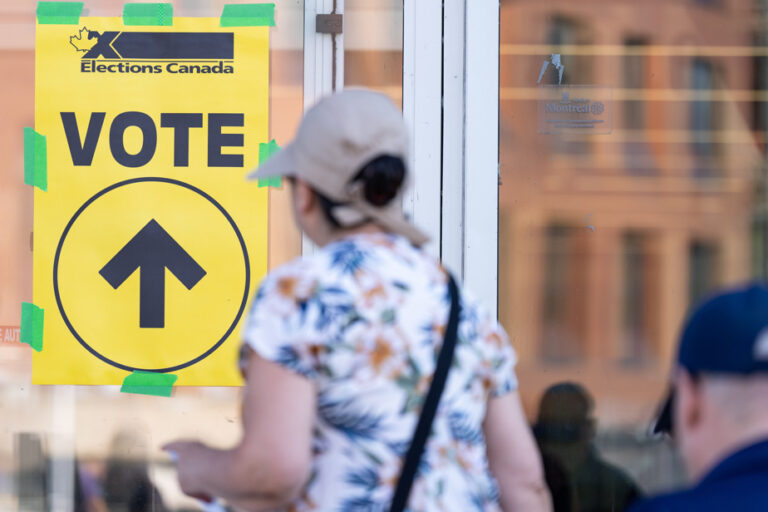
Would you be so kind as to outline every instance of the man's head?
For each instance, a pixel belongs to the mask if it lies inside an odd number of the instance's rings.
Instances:
[[[768,439],[768,288],[763,285],[756,285],[719,295],[707,301],[694,311],[683,330],[673,380],[673,393],[667,401],[656,426],[656,431],[674,433],[691,476],[698,479],[721,459],[740,447],[762,439]]]

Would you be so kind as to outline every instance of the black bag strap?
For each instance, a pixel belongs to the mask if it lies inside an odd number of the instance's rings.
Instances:
[[[451,306],[443,344],[440,351],[432,381],[424,402],[422,411],[397,484],[391,506],[390,512],[401,512],[405,509],[410,493],[431,428],[447,378],[452,363],[454,351],[457,339],[460,309],[460,303],[458,287],[452,275],[448,274],[449,280],[448,284],[451,301]]]

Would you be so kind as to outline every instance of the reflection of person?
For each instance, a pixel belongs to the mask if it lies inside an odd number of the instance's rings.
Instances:
[[[688,510],[700,512],[717,511],[767,511],[768,505],[768,286],[756,285],[718,295],[701,305],[687,322],[681,338],[673,382],[673,390],[656,425],[657,432],[670,432],[677,441],[690,476],[697,483],[690,489],[648,500],[633,508],[633,512],[654,512]]]
[[[557,460],[566,471],[572,490],[573,509],[582,512],[599,512],[622,511],[640,495],[639,489],[623,471],[600,458],[592,444],[595,433],[595,422],[592,416],[594,406],[592,398],[583,386],[573,383],[561,383],[552,386],[546,390],[541,400],[537,422],[533,429],[542,453]]]
[[[383,95],[355,89],[326,98],[308,112],[293,143],[260,167],[256,177],[289,176],[295,221],[321,249],[311,256],[297,260],[270,273],[259,288],[244,334],[248,347],[243,415],[244,437],[238,446],[225,452],[190,442],[172,443],[165,448],[177,452],[179,480],[185,493],[201,496],[218,496],[249,510],[269,510],[290,505],[292,510],[387,510],[434,370],[450,306],[446,272],[419,247],[426,237],[403,217],[399,201],[406,184],[407,135],[400,111]],[[507,510],[541,511],[550,507],[540,462],[517,395],[514,371],[515,353],[493,317],[463,293],[460,333],[449,377],[409,501],[411,509],[443,511],[498,510],[499,494],[488,467],[499,482],[501,505]]]
[[[573,489],[568,475],[565,469],[560,463],[557,458],[545,452],[541,453],[545,479],[551,495],[554,512],[576,512],[578,509],[575,504],[575,498]]]
[[[109,511],[103,497],[102,489],[97,477],[76,460],[75,463],[75,474],[74,505],[74,512],[107,512]]]
[[[149,477],[149,470],[147,448],[139,436],[128,430],[117,434],[112,443],[111,452],[106,464],[103,486],[103,493],[104,499],[110,512],[162,512],[166,510],[161,496]]]

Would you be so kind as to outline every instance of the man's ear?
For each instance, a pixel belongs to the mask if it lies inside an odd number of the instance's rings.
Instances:
[[[696,429],[701,422],[704,415],[704,405],[703,389],[699,382],[686,369],[680,368],[675,372],[675,401],[674,405],[675,423],[675,431]]]

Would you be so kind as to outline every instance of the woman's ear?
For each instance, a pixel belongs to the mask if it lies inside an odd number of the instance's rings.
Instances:
[[[316,197],[312,188],[304,181],[298,178],[292,181],[292,190],[294,205],[296,212],[306,216],[309,213],[315,208]]]

